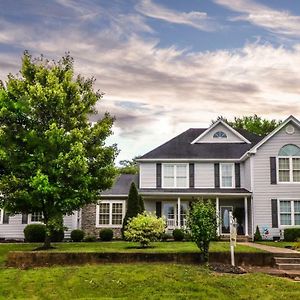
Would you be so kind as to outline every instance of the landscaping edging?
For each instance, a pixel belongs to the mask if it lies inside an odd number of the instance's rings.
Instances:
[[[128,253],[118,253],[114,252],[110,253],[104,252],[100,253],[94,252],[71,252],[21,251],[14,251],[8,253],[6,265],[9,267],[25,268],[32,267],[41,267],[59,265],[75,265],[90,264],[113,263],[156,262],[182,263],[191,264],[199,264],[203,262],[200,253]],[[235,261],[237,265],[243,266],[273,266],[274,262],[273,253],[265,253],[235,253]],[[211,252],[208,260],[212,263],[219,263],[230,264],[231,260],[230,253],[224,252]]]

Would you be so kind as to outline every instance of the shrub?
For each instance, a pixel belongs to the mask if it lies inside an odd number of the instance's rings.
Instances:
[[[51,238],[51,242],[62,242],[64,238],[64,230],[62,229],[60,230],[58,230],[51,232],[50,236]]]
[[[113,238],[113,233],[112,229],[107,228],[105,229],[100,230],[99,236],[102,241],[111,241]]]
[[[185,232],[184,235],[184,240],[187,241],[192,241],[192,237],[190,233],[189,232]]]
[[[254,241],[262,241],[262,237],[258,226],[256,227],[256,231],[254,235]]]
[[[193,240],[196,244],[200,250],[204,261],[208,261],[209,251],[209,244],[216,236],[218,225],[218,221],[216,215],[215,205],[209,200],[207,202],[201,201],[194,204],[191,209],[189,214],[187,223]]]
[[[171,235],[167,233],[163,233],[161,236],[161,240],[164,241],[166,241],[172,238],[172,236]]]
[[[92,235],[88,235],[84,238],[84,242],[96,242],[97,238],[96,240],[96,236]]]
[[[287,228],[285,229],[284,230],[284,240],[288,242],[293,242],[297,241],[298,238],[300,238],[300,228]]]
[[[132,241],[140,243],[143,248],[149,246],[150,242],[159,240],[165,230],[165,223],[163,219],[157,217],[153,214],[145,212],[129,220],[128,224],[125,229],[124,235],[126,239]]]
[[[81,242],[83,239],[85,234],[83,233],[85,232],[79,229],[76,229],[72,231],[71,234],[71,238],[73,242]]]
[[[173,232],[173,237],[175,241],[182,241],[184,238],[184,231],[181,229],[174,229]]]
[[[28,224],[24,229],[24,233],[25,241],[28,242],[44,242],[46,234],[46,229],[45,225],[41,224]]]

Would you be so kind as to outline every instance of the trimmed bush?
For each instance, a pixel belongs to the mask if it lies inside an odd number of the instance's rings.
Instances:
[[[81,242],[84,238],[84,231],[83,231],[79,229],[76,229],[72,231],[71,234],[71,240],[74,242]]]
[[[184,240],[187,241],[192,241],[192,237],[190,233],[189,232],[185,232],[184,235]]]
[[[300,238],[300,228],[287,228],[285,229],[284,230],[284,240],[288,242],[293,242],[297,241],[298,238]]]
[[[254,241],[262,241],[262,237],[258,226],[256,227],[256,231],[254,235]]]
[[[102,241],[111,241],[113,238],[113,233],[112,229],[108,228],[106,228],[101,230],[100,231],[99,236]]]
[[[173,232],[173,237],[175,241],[182,241],[184,238],[184,231],[181,229],[174,229]]]
[[[97,239],[96,236],[91,235],[87,235],[84,239],[83,241],[86,242],[96,242]]]
[[[171,235],[167,233],[163,233],[161,237],[162,242],[163,241],[166,241],[173,238],[172,237]]]
[[[51,242],[62,242],[64,238],[64,230],[62,229],[58,231],[53,231],[51,234]]]
[[[28,242],[44,242],[45,240],[46,233],[46,229],[45,225],[41,224],[30,224],[25,227],[23,232],[24,232],[25,241]]]

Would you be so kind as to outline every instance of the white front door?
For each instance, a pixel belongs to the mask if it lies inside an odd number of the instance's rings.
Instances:
[[[233,207],[231,206],[220,206],[220,210],[221,222],[221,234],[230,234],[230,221],[229,214],[230,210],[231,212],[233,211]]]

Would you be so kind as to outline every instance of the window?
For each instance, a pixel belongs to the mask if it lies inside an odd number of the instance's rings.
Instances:
[[[163,187],[166,188],[173,188],[171,187],[178,188],[184,188],[188,187],[188,164],[163,164]]]
[[[218,132],[214,133],[213,138],[227,138],[226,132],[225,134],[223,131],[216,131]]]
[[[280,226],[291,226],[300,225],[300,200],[280,200],[279,211]]]
[[[43,216],[42,212],[35,212],[31,214],[31,222],[42,222],[43,220]]]
[[[290,145],[286,145],[280,149],[279,154],[278,161],[277,166],[278,164],[278,182],[286,183],[287,182],[300,182],[300,148],[295,145],[289,144]]]
[[[4,211],[6,210],[0,209],[0,224],[9,224],[9,214],[8,214]]]
[[[123,222],[125,207],[125,202],[123,201],[101,201],[97,206],[97,211],[96,222],[98,226],[107,227],[111,226],[114,227],[121,227]]]
[[[220,179],[221,187],[224,188],[233,188],[234,186],[234,164],[232,163],[221,163],[220,166]]]

